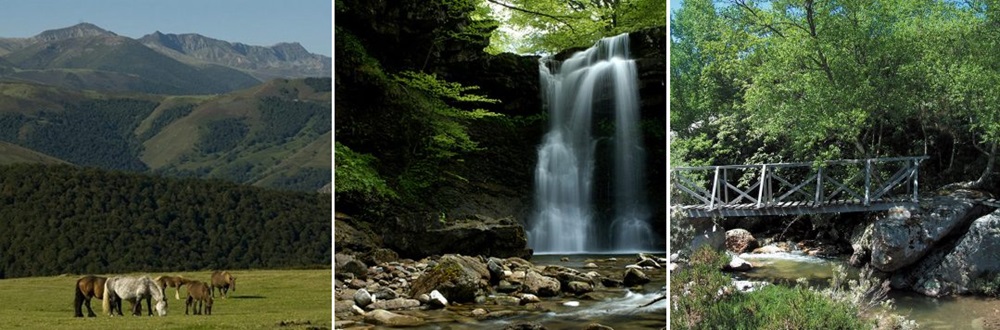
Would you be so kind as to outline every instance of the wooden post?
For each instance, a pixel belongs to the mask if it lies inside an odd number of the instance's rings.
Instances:
[[[919,186],[918,181],[919,169],[919,165],[920,159],[912,159],[913,167],[911,168],[913,180],[912,189],[913,189],[912,196],[912,200],[914,203],[918,203],[918,190]]]
[[[767,171],[767,164],[763,164],[761,168],[760,179],[760,184],[757,202],[757,208],[761,208],[764,196],[765,184],[766,177]]]
[[[719,180],[719,173],[720,167],[715,167],[715,171],[713,180],[712,193],[711,200],[710,198],[709,210],[714,210]]]
[[[816,191],[815,196],[814,207],[819,207],[823,200],[822,185],[823,170],[823,166],[819,166],[817,174]]]
[[[870,203],[871,169],[871,165],[872,159],[866,159],[865,164],[865,191],[863,205],[868,207]]]

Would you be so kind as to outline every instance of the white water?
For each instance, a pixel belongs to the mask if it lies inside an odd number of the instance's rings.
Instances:
[[[575,54],[561,63],[548,57],[541,59],[539,65],[542,91],[549,113],[550,128],[539,148],[538,163],[535,170],[536,212],[530,224],[527,243],[538,253],[577,253],[601,251],[648,250],[658,241],[648,223],[649,213],[644,192],[644,154],[639,129],[639,105],[637,72],[634,60],[629,59],[627,33],[615,37],[603,39],[590,49]],[[613,219],[597,219],[593,201],[594,189],[595,157],[613,157],[612,172]],[[614,118],[615,132],[612,139],[612,155],[596,155],[597,140],[591,135],[595,115],[605,115]]]

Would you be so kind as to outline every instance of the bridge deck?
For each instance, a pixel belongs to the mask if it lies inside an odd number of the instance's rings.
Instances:
[[[918,204],[908,200],[900,200],[894,201],[890,200],[876,201],[865,206],[861,200],[836,200],[818,204],[812,201],[800,201],[784,202],[764,207],[759,207],[755,204],[739,204],[711,209],[702,205],[690,205],[680,206],[687,216],[693,218],[728,217],[773,216],[837,213],[881,211],[889,210],[894,207],[913,208]]]

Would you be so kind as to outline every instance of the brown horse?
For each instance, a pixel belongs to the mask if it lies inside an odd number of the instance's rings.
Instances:
[[[228,291],[230,288],[235,292],[235,285],[236,277],[231,275],[228,271],[216,271],[212,273],[211,280],[211,289],[212,297],[216,296],[215,295],[215,289],[218,288],[221,294],[224,299],[228,297]]]
[[[160,276],[154,279],[164,291],[165,296],[168,287],[175,287],[175,297],[178,301],[181,299],[179,293],[181,287],[187,284],[190,280],[186,279],[181,276]]]
[[[210,288],[207,283],[199,281],[188,281],[186,289],[188,293],[186,301],[185,315],[188,315],[189,309],[193,304],[193,314],[198,315],[202,314],[202,307],[204,307],[204,315],[211,315],[212,307],[214,300],[210,292]]]
[[[75,311],[75,317],[83,317],[82,310],[82,305],[85,304],[88,310],[88,317],[94,317],[96,316],[91,307],[91,298],[102,299],[106,278],[91,275],[87,275],[77,280],[75,288],[75,299],[74,303]]]

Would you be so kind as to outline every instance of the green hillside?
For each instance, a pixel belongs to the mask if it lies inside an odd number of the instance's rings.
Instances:
[[[52,275],[66,273],[105,273],[258,268],[327,267],[331,261],[330,195],[264,189],[222,182],[190,179],[173,179],[60,165],[51,166],[19,164],[0,167],[0,216],[5,227],[0,240],[0,278]]]
[[[217,96],[170,96],[130,93],[108,93],[72,90],[28,83],[0,83],[0,140],[78,165],[143,172],[149,171],[170,176],[212,178],[247,184],[313,192],[330,182],[331,96],[329,78],[310,79],[276,80],[255,87]]]
[[[46,155],[33,150],[29,149],[5,142],[0,142],[0,165],[6,165],[20,163],[60,164],[67,164],[66,162],[57,158]]]

